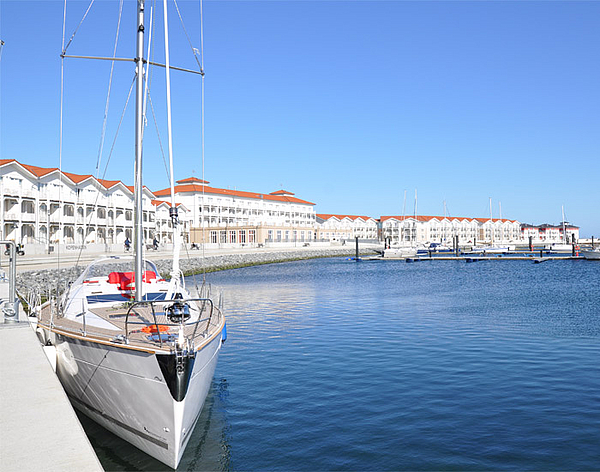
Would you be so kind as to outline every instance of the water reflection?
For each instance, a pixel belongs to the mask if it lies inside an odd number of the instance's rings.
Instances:
[[[600,446],[598,431],[600,378],[600,317],[600,265],[574,261],[540,264],[522,261],[471,264],[448,262],[408,264],[400,262],[360,263],[331,259],[254,267],[208,274],[207,281],[224,292],[229,337],[221,352],[208,399],[180,465],[180,470],[310,470],[537,469],[542,470],[597,469]],[[95,424],[91,422],[92,442],[107,470],[165,470],[164,466],[106,432],[94,433]]]

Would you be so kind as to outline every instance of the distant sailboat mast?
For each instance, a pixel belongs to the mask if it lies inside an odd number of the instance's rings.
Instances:
[[[406,215],[406,201],[407,191],[405,188],[404,193],[403,208],[402,217],[401,238],[400,238],[402,242],[403,243],[405,239]]]
[[[417,237],[417,201],[418,203],[417,196],[417,189],[415,189],[415,193],[414,210],[414,225],[413,242],[416,243]]]
[[[492,212],[492,199],[493,198],[489,197],[490,217],[490,226],[491,242],[493,245],[494,237],[493,219]]]
[[[499,200],[499,216],[501,232],[500,233],[500,238],[502,242],[504,239],[504,235],[502,217],[502,210],[501,203]]]
[[[562,215],[562,240],[564,244],[567,244],[566,235],[565,217],[564,212],[564,205],[561,205]]]

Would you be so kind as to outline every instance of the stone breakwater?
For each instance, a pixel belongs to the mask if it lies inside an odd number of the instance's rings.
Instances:
[[[244,267],[248,266],[307,259],[326,257],[334,257],[351,256],[355,254],[353,248],[346,247],[320,249],[286,250],[272,252],[259,252],[232,254],[209,255],[205,256],[190,254],[190,258],[181,258],[180,267],[184,274],[189,275],[197,273]],[[24,272],[17,275],[17,289],[23,297],[32,292],[45,295],[62,291],[68,284],[76,279],[85,269],[87,265]],[[172,262],[169,258],[154,261],[163,277],[168,278],[172,267]],[[131,270],[131,266],[126,266],[122,264],[115,264],[114,270],[126,271]],[[374,251],[362,249],[361,254],[365,255],[374,254]]]

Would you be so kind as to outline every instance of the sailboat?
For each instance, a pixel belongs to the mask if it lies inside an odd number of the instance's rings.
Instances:
[[[415,188],[414,227],[412,230],[409,224],[408,233],[405,228],[406,224],[406,190],[404,196],[402,224],[399,241],[395,242],[389,247],[384,249],[382,256],[385,258],[405,258],[417,256],[416,237],[417,239],[417,191]]]
[[[142,234],[142,109],[144,64],[148,62],[144,57],[144,0],[137,0],[136,97],[135,194],[135,257],[106,257],[90,264],[64,294],[42,305],[38,320],[38,331],[43,343],[56,346],[56,372],[73,406],[110,431],[173,469],[177,467],[199,417],[210,387],[221,346],[225,338],[225,319],[221,310],[203,291],[193,298],[188,291],[179,266],[180,224],[173,196],[170,214],[174,234],[173,267],[169,281],[162,278],[156,265],[143,257]],[[170,116],[168,46],[166,46],[167,109]],[[165,44],[169,40],[165,25]]]
[[[561,206],[562,216],[562,229],[561,242],[557,243],[553,243],[546,245],[546,249],[555,252],[561,252],[568,253],[572,252],[572,245],[568,243],[566,231],[566,224],[564,210],[564,206],[565,205]]]
[[[491,196],[489,199],[490,217],[489,221],[490,225],[490,245],[484,245],[476,246],[472,248],[471,253],[492,254],[502,254],[507,253],[516,249],[516,245],[499,245],[494,242],[494,232],[492,208],[492,201]],[[501,223],[501,217],[500,220]]]

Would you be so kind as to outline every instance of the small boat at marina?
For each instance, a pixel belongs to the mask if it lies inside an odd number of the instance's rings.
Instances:
[[[382,256],[385,258],[403,258],[412,257],[416,256],[418,251],[416,247],[408,246],[392,246],[389,248],[384,249]]]
[[[149,74],[143,67],[149,62],[144,57],[144,0],[137,1],[136,110],[135,170],[134,257],[106,257],[95,261],[62,293],[50,299],[38,311],[37,332],[43,344],[55,346],[57,374],[72,405],[105,428],[173,469],[177,467],[200,415],[211,384],[222,343],[226,339],[225,319],[221,310],[210,298],[209,290],[202,286],[194,296],[190,294],[179,266],[181,239],[181,224],[172,191],[169,223],[173,232],[172,268],[169,281],[163,278],[156,265],[143,257],[142,165],[143,79]],[[170,104],[168,52],[166,48],[167,97]],[[171,146],[169,146],[171,190],[174,186]],[[169,141],[171,143],[170,110],[168,106]]]
[[[491,245],[489,246],[475,246],[471,249],[470,253],[479,254],[503,254],[512,251],[516,249],[516,245],[511,245],[501,246]]]
[[[571,253],[573,248],[574,247],[570,244],[560,243],[553,243],[545,245],[545,249],[550,250],[548,251],[554,252]]]
[[[418,254],[441,253],[448,253],[452,252],[452,249],[440,243],[432,243],[424,245],[424,247],[418,249]]]
[[[585,259],[590,260],[600,260],[600,248],[594,248],[596,249],[591,249],[581,250],[580,253]]]

